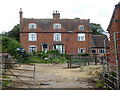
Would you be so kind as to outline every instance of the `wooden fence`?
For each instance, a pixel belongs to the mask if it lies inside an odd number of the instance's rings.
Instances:
[[[70,68],[84,66],[89,65],[93,65],[102,64],[102,60],[101,57],[95,56],[69,56],[68,58],[67,67]]]

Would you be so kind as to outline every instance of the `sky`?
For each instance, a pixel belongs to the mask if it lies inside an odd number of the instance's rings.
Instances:
[[[106,31],[113,13],[115,6],[120,0],[1,0],[0,5],[0,33],[4,32],[8,32],[8,31],[12,30],[15,25],[19,24],[19,14],[20,8],[22,8],[23,14],[23,18],[36,18],[40,19],[45,18],[43,19],[52,18],[53,11],[58,10],[60,13],[60,18],[62,19],[66,18],[71,19],[73,19],[77,17],[81,19],[90,19],[90,23],[94,23],[101,24],[102,28]]]

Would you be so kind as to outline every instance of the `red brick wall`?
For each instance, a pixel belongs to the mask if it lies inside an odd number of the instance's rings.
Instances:
[[[116,32],[120,32],[120,4],[119,4],[115,7],[116,13],[115,11],[114,15],[110,29],[110,35],[112,35]],[[115,49],[114,49],[110,51],[110,55],[113,55],[111,54],[115,53]],[[110,44],[110,48],[112,48],[114,46],[114,42],[113,42]],[[115,60],[115,55],[114,55],[109,59],[114,60]],[[117,45],[120,45],[120,39],[118,40],[117,41]],[[120,38],[120,34],[115,34],[117,35],[116,38]],[[112,37],[111,36],[110,41],[113,41],[114,40],[114,37]],[[120,52],[120,47],[117,47],[117,51]],[[120,58],[120,54],[118,54],[118,60]],[[116,23],[114,20],[115,18],[117,21]],[[120,64],[120,59],[119,61],[119,66]],[[116,63],[115,61],[114,63]]]
[[[25,30],[21,30],[22,32],[20,34],[20,42],[24,49],[25,48],[28,52],[28,46],[31,45],[36,45],[37,47],[37,51],[39,51],[43,49],[41,48],[43,47],[39,46],[45,42],[49,44],[50,45],[49,48],[51,51],[53,48],[53,44],[56,42],[53,40],[53,36],[54,32],[61,32],[61,42],[65,43],[64,44],[66,53],[78,53],[78,48],[86,48],[86,52],[88,52],[88,46],[91,47],[91,33],[87,33],[89,32],[85,26],[84,28],[84,32],[86,32],[85,35],[85,41],[78,41],[78,33],[76,33],[80,31],[78,29],[79,25],[74,31],[75,32],[70,33],[69,34],[67,30],[65,30],[65,29],[62,25],[61,23],[61,28],[63,29],[59,30],[55,30],[53,29],[53,25],[50,26],[49,30],[46,31],[50,33],[47,33],[43,32],[43,30],[38,26],[40,25],[37,25],[37,29],[36,30],[32,30],[28,29],[28,25],[23,29]],[[29,36],[28,37],[29,33],[30,32],[37,32],[37,41],[30,41],[28,40]],[[53,23],[59,23],[59,20],[57,20]],[[35,23],[34,19],[33,21],[29,22],[31,23]],[[68,41],[66,40],[67,38],[68,40]]]

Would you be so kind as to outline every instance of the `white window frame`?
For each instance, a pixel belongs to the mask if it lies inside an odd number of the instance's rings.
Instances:
[[[85,33],[78,33],[78,41],[85,41]]]
[[[37,34],[35,33],[29,33],[29,41],[37,41]]]
[[[84,25],[79,25],[79,31],[84,31]]]
[[[86,49],[84,48],[78,48],[78,53],[86,53]],[[84,52],[81,51],[82,49],[83,51]]]
[[[32,52],[31,47],[35,47],[36,49],[32,51],[38,52],[37,51],[37,46],[33,45],[30,45],[28,48],[29,52]]]
[[[29,29],[37,29],[37,24],[35,23],[29,23]]]
[[[98,49],[98,53],[101,54],[105,53],[105,49]],[[99,51],[102,50],[102,53]]]
[[[61,33],[54,33],[53,38],[54,36],[54,41],[61,41]]]
[[[53,50],[56,50],[56,49],[59,51],[61,53],[65,53],[65,46],[63,45],[56,45],[53,46]],[[55,48],[57,49],[54,48],[54,46],[55,46],[57,47]],[[60,49],[62,50],[59,50]]]
[[[61,29],[61,24],[57,23],[53,24],[53,29]]]
[[[96,53],[91,53],[94,54],[96,54],[97,53],[97,50],[98,49],[93,49],[90,51],[92,52],[92,50],[95,50],[96,52]]]

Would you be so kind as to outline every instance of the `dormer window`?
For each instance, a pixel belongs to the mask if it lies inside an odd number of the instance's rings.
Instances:
[[[29,25],[29,29],[37,29],[37,25],[34,23],[30,23]]]
[[[84,31],[84,25],[79,25],[79,31]]]
[[[55,23],[54,25],[53,23],[53,28],[56,29],[61,29],[61,24]]]

